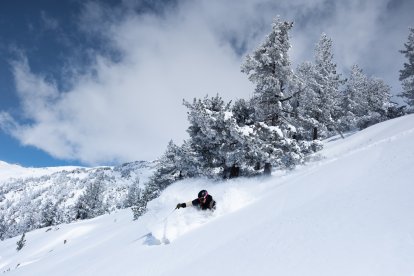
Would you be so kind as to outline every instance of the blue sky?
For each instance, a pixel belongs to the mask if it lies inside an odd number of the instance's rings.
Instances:
[[[25,166],[88,165],[114,164],[137,160],[151,160],[161,155],[170,139],[179,144],[186,136],[186,111],[181,100],[219,93],[226,100],[249,97],[253,90],[246,77],[240,73],[240,65],[245,55],[255,47],[269,31],[272,19],[278,15],[295,23],[291,35],[291,57],[293,65],[312,59],[314,47],[322,31],[333,39],[335,59],[341,72],[346,73],[353,64],[358,64],[366,74],[384,79],[392,88],[393,95],[399,93],[398,70],[402,68],[404,58],[399,52],[408,36],[408,27],[413,26],[414,0],[348,0],[344,1],[322,0],[249,0],[231,1],[211,0],[151,1],[109,1],[51,0],[47,1],[1,1],[0,9],[0,160]]]
[[[66,22],[69,31],[71,23],[70,14],[76,13],[80,6],[73,1],[2,1],[0,7],[0,110],[8,112],[12,114],[19,114],[19,99],[16,92],[13,74],[10,62],[14,60],[19,51],[24,51],[30,58],[30,62],[33,70],[40,71],[58,78],[59,76],[54,74],[62,61],[59,57],[65,54],[69,49],[61,46],[58,40],[54,38],[52,26],[48,26],[46,22],[48,15],[51,18],[58,18],[62,22]],[[0,160],[12,163],[18,163],[27,166],[42,166],[76,164],[76,160],[68,161],[55,159],[46,152],[39,149],[33,146],[23,146],[19,140],[0,130]]]

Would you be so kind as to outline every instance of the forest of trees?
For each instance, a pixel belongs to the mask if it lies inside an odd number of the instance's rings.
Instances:
[[[226,179],[241,176],[248,177],[271,173],[272,169],[293,169],[296,165],[304,163],[310,155],[322,149],[322,139],[365,128],[377,123],[412,112],[414,104],[414,28],[409,29],[408,41],[401,52],[408,59],[400,73],[403,91],[400,95],[408,105],[408,109],[391,102],[391,88],[381,79],[367,75],[357,64],[348,69],[349,75],[340,75],[333,54],[333,40],[322,33],[314,49],[314,60],[300,63],[294,71],[288,54],[290,47],[289,34],[294,24],[277,18],[273,22],[271,31],[254,51],[247,55],[240,69],[254,85],[253,96],[249,99],[238,99],[226,103],[219,94],[201,99],[184,100],[183,104],[187,109],[189,138],[180,145],[170,141],[164,154],[157,160],[153,175],[143,184],[135,175],[137,169],[115,169],[115,175],[100,169],[85,178],[75,178],[62,174],[54,183],[54,187],[32,189],[27,195],[20,193],[14,203],[4,198],[9,192],[18,193],[21,185],[40,185],[51,180],[41,178],[22,183],[12,182],[0,188],[0,239],[17,235],[36,228],[45,227],[75,220],[92,218],[114,209],[132,207],[135,220],[146,211],[147,203],[158,196],[170,184],[181,179],[195,177],[207,177],[213,179]],[[61,191],[71,182],[81,194],[76,194],[72,191]],[[125,186],[115,185],[121,178]]]

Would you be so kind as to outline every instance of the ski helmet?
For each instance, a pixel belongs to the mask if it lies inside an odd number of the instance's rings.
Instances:
[[[198,194],[198,198],[201,199],[206,198],[208,194],[209,193],[205,190],[201,190]]]

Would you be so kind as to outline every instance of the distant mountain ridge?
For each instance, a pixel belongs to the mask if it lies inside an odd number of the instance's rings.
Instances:
[[[65,170],[74,170],[78,168],[83,168],[78,166],[68,166],[48,167],[36,168],[28,167],[24,167],[20,165],[16,164],[11,164],[0,160],[0,183],[1,183],[10,178],[22,178],[31,177],[42,176]]]

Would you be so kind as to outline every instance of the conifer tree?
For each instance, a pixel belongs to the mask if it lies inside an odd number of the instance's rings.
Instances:
[[[141,190],[139,187],[139,179],[137,179],[137,180],[133,182],[131,186],[129,187],[126,201],[124,205],[126,206],[124,207],[131,207],[132,213],[133,211],[133,219],[135,220],[137,219],[145,212],[146,202],[143,202],[143,199],[141,195]]]
[[[55,204],[53,204],[51,200],[47,200],[46,204],[44,206],[41,211],[41,222],[40,220],[41,227],[47,227],[56,224],[57,218],[57,209]]]
[[[272,30],[266,37],[264,41],[253,53],[248,55],[240,70],[248,75],[248,79],[256,85],[255,92],[253,100],[257,107],[256,112],[259,121],[262,121],[271,126],[275,126],[280,124],[282,113],[290,109],[286,100],[286,96],[288,95],[293,73],[291,69],[291,63],[289,58],[288,51],[291,46],[289,40],[289,30],[293,27],[293,22],[282,21],[279,17],[273,21]]]
[[[302,130],[302,138],[308,140],[314,140],[319,138],[317,131],[325,127],[316,118],[320,117],[319,100],[318,92],[314,89],[318,86],[315,79],[315,70],[314,65],[310,62],[304,62],[297,67],[296,71],[298,92],[295,96],[296,102],[294,109],[294,113]]]
[[[185,168],[183,164],[186,164],[184,160],[186,155],[182,152],[181,148],[175,145],[173,141],[170,141],[167,147],[166,151],[158,161],[157,159],[157,165],[154,174],[150,178],[145,188],[142,193],[141,198],[139,202],[137,212],[141,214],[145,211],[147,202],[148,202],[158,197],[162,191],[172,183],[182,178],[187,172],[191,177],[193,172],[189,168]]]
[[[137,179],[129,186],[128,190],[127,197],[124,204],[125,207],[130,207],[138,205],[141,200],[141,190],[139,187],[139,179]]]
[[[214,176],[216,169],[225,169],[231,163],[235,161],[229,160],[230,152],[235,150],[237,142],[233,140],[230,131],[230,126],[232,114],[230,108],[230,103],[226,104],[220,96],[216,95],[215,97],[200,99],[194,99],[192,103],[184,101],[184,105],[189,109],[188,114],[188,118],[190,125],[187,131],[190,135],[189,146],[190,151],[194,153],[194,160],[201,173],[208,176]]]
[[[261,167],[263,163],[268,163],[274,166],[285,167],[291,167],[295,164],[302,162],[304,156],[301,151],[306,152],[310,150],[312,143],[302,142],[298,141],[297,123],[292,115],[294,115],[295,107],[291,105],[296,103],[293,96],[297,93],[296,77],[291,69],[291,64],[288,53],[290,47],[289,36],[289,31],[292,27],[294,23],[281,21],[280,18],[276,18],[272,25],[272,31],[266,37],[264,41],[252,54],[248,55],[241,67],[242,72],[247,73],[249,80],[256,84],[254,96],[251,101],[254,108],[254,112],[255,124],[251,126],[250,134],[244,137],[251,140],[247,143],[243,143],[244,147],[249,148],[250,152],[245,155],[250,160],[257,160],[255,167]]]
[[[387,119],[387,113],[390,106],[390,87],[385,84],[383,80],[376,78],[370,78],[365,75],[360,67],[354,64],[347,82],[343,97],[343,110],[342,123],[345,130],[354,129],[362,129]]]
[[[80,196],[75,206],[75,219],[86,219],[95,217],[104,213],[105,211],[103,201],[103,195],[104,189],[102,180],[104,176],[100,175],[95,179],[95,181],[87,185],[86,189],[83,195]]]
[[[332,49],[332,41],[326,34],[322,34],[319,41],[316,46],[315,51],[315,59],[314,63],[306,62],[298,66],[297,73],[299,86],[297,115],[304,124],[304,127],[312,127],[312,138],[316,140],[319,136],[325,138],[336,131],[340,108],[339,93],[339,86],[341,82],[340,77],[336,70],[336,64],[334,63]]]
[[[6,237],[7,225],[3,214],[1,215],[0,216],[0,241],[3,241]]]
[[[326,34],[322,34],[315,51],[315,80],[316,84],[313,88],[317,96],[317,110],[315,114],[316,115],[315,119],[320,123],[321,127],[329,131],[333,132],[336,128],[339,109],[339,86],[341,82],[340,77],[336,69],[336,64],[333,59],[332,41]],[[327,137],[326,133],[323,137]]]
[[[405,48],[406,49],[399,51],[409,60],[404,63],[404,68],[400,72],[399,80],[402,81],[403,92],[399,95],[404,98],[408,105],[412,107],[414,106],[414,28],[409,28],[409,32],[408,39],[407,43],[404,44]]]
[[[358,121],[360,117],[366,115],[367,111],[366,109],[367,105],[366,99],[364,98],[364,94],[367,89],[368,78],[363,72],[361,68],[357,65],[354,65],[351,70],[343,95],[342,106],[343,115],[342,116],[342,127],[346,130],[350,130],[358,128]]]

